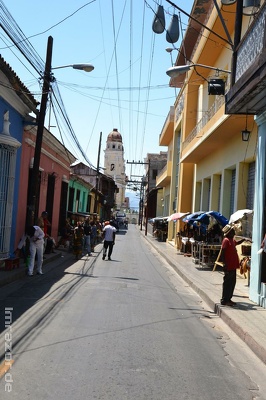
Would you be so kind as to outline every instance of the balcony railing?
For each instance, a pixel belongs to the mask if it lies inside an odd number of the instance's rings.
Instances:
[[[235,66],[233,62],[232,86],[226,95],[226,103],[225,110],[226,114],[235,114],[244,115],[242,114],[255,115],[264,111],[266,107],[266,98],[264,94],[266,87],[266,6],[265,0],[261,8],[252,21],[250,26],[241,40],[236,50],[235,57],[236,59]]]
[[[174,106],[170,106],[170,110],[167,116],[162,129],[161,131],[160,138],[163,135],[166,129],[170,122],[174,122],[174,118],[175,112]]]
[[[172,167],[172,161],[167,161],[167,163],[157,176],[156,179],[156,186],[160,185],[164,185],[168,183],[169,183],[170,179],[171,179]]]
[[[209,110],[204,113],[202,117],[182,144],[182,149],[184,150],[193,140],[200,132],[203,128],[211,119],[217,112],[222,106],[225,102],[225,100],[224,96],[216,96],[216,100],[215,101],[212,105]]]
[[[175,108],[175,122],[177,122],[183,110],[184,106],[184,93],[182,93],[179,98],[177,104]]]
[[[263,49],[265,40],[265,34],[266,12],[266,2],[261,9],[257,17],[254,21],[250,28],[241,42],[239,47],[237,51],[237,58],[236,71],[235,82],[237,82],[241,77],[248,69],[253,63],[254,65],[254,60],[260,55]]]
[[[167,170],[167,166],[168,167],[166,162],[166,165],[164,167],[157,176],[158,180]]]

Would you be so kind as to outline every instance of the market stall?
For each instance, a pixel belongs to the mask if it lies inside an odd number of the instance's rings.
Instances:
[[[186,224],[183,234],[182,241],[186,243],[183,249],[184,254],[187,254],[190,243],[191,254],[193,262],[203,267],[212,267],[214,264],[220,251],[222,239],[222,228],[228,223],[228,219],[221,214],[215,211],[203,212],[205,211],[199,211],[199,212],[187,215],[183,220]]]
[[[168,223],[167,218],[169,217],[156,217],[152,219],[153,229],[153,236],[157,238],[159,240],[157,241],[161,241],[165,242],[167,238],[168,232]]]

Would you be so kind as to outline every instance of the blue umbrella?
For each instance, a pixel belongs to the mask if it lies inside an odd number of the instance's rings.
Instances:
[[[200,230],[204,235],[206,232],[206,227],[205,225],[201,223],[200,226],[196,223],[197,219],[198,218],[202,215],[205,214],[205,211],[197,211],[199,212],[195,212],[188,215],[183,218],[183,221],[188,224],[192,225],[196,228],[200,228]]]
[[[193,220],[199,222],[207,226],[210,224],[210,219],[213,218],[215,219],[217,223],[223,227],[227,224],[228,224],[228,219],[218,212],[214,211],[210,211],[203,213],[200,215],[195,219]]]
[[[189,223],[193,223],[193,221],[194,221],[201,215],[207,212],[203,211],[197,211],[199,212],[195,212],[188,215],[183,218],[183,221]]]

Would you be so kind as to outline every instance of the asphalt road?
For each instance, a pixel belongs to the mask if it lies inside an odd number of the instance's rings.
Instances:
[[[64,265],[61,260],[60,266],[33,280],[23,280],[16,289],[6,294],[5,307],[12,305],[12,311],[17,318],[10,333],[15,344],[12,350],[12,366],[0,382],[0,399],[52,399],[150,400],[250,400],[256,398],[266,399],[264,382],[265,368],[237,339],[207,307],[202,301],[174,272],[140,235],[138,227],[130,226],[128,231],[121,231],[117,237],[111,261],[103,261],[100,254],[93,262],[86,259]],[[16,340],[20,331],[20,340]]]

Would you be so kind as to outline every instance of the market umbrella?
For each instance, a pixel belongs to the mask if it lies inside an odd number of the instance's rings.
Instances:
[[[234,223],[244,218],[246,215],[253,214],[253,210],[247,209],[242,209],[237,211],[230,216],[229,223],[230,224]]]
[[[203,211],[197,211],[199,212],[195,212],[187,215],[183,218],[183,221],[189,223],[193,223],[197,217],[198,218],[201,215],[207,212]]]
[[[206,228],[202,223],[200,227],[199,227],[195,221],[199,216],[207,212],[203,211],[199,211],[197,212],[196,212],[189,214],[182,219],[183,221],[184,222],[191,226],[196,227],[194,228],[199,228],[200,231],[203,232],[207,229]]]
[[[207,226],[217,223],[223,227],[227,224],[228,224],[228,219],[218,212],[214,211],[209,211],[207,212],[202,214],[193,221],[199,222]]]
[[[189,212],[184,213],[180,212],[176,212],[178,213],[175,213],[171,215],[167,218],[167,221],[175,221],[180,219],[185,216],[189,214]]]

